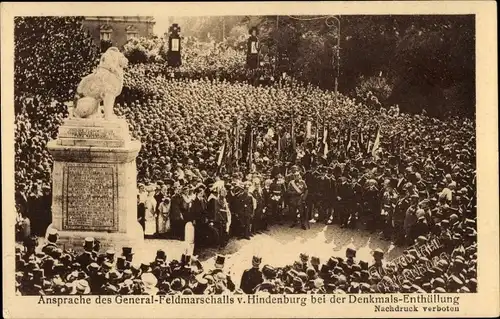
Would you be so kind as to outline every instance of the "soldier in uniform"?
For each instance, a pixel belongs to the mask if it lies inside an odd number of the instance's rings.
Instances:
[[[310,216],[314,219],[313,215],[315,210],[319,207],[316,205],[318,197],[317,194],[320,188],[317,182],[318,174],[317,170],[313,170],[312,168],[309,168],[304,175],[304,180],[306,184],[308,189],[308,194],[306,199],[305,197],[305,210],[308,217]],[[316,220],[311,220],[311,222],[315,222]]]
[[[285,185],[283,182],[283,176],[280,174],[275,175],[273,180],[269,187],[270,197],[270,211],[272,218],[276,221],[281,225],[283,224],[283,218],[282,209],[284,197],[286,190]]]
[[[256,206],[252,223],[253,227],[252,232],[255,233],[260,233],[265,230],[267,230],[267,225],[265,221],[264,211],[265,209],[264,193],[259,178],[254,178],[252,188],[252,195],[256,201]]]
[[[350,214],[351,214],[351,209],[350,204],[353,198],[353,192],[351,186],[349,185],[345,176],[340,177],[340,184],[338,185],[337,200],[338,200],[337,205],[338,216],[341,227],[346,227],[348,223]]]
[[[307,186],[305,182],[301,177],[299,171],[295,171],[293,174],[293,179],[289,182],[287,190],[289,195],[289,199],[290,215],[294,218],[294,222],[290,227],[295,227],[297,220],[296,216],[298,215],[300,219],[302,229],[310,228],[309,221],[306,211],[304,208],[304,202],[308,192]]]
[[[405,236],[404,229],[404,223],[407,209],[410,207],[410,199],[408,194],[399,200],[395,207],[393,219],[392,218],[393,224],[394,233],[393,240],[396,245],[403,244]]]
[[[170,207],[170,215],[172,236],[177,239],[183,239],[184,223],[184,217],[185,211],[184,202],[183,198],[181,194],[181,187],[179,182],[174,182],[174,194],[172,197]]]
[[[217,231],[218,238],[219,242],[217,243],[220,247],[224,247],[227,243],[229,238],[229,232],[230,226],[232,222],[232,218],[228,203],[226,199],[226,191],[223,181],[215,182],[211,189],[212,193],[209,197],[207,202],[207,214],[212,218],[214,227]]]
[[[253,256],[252,261],[252,268],[245,270],[242,275],[240,287],[246,294],[253,294],[256,287],[263,282],[263,277],[262,272],[259,268],[261,263],[261,257],[257,256]]]
[[[377,187],[377,183],[375,179],[368,179],[365,185],[364,199],[365,207],[363,214],[367,227],[370,231],[374,231],[380,223],[380,210],[379,191]]]
[[[351,183],[351,187],[353,196],[352,200],[349,204],[351,215],[349,223],[350,227],[354,227],[361,211],[361,204],[363,200],[363,189],[360,182],[357,178],[357,171],[355,168],[352,172],[353,176]]]
[[[229,205],[229,209],[231,210],[232,214],[233,220],[231,224],[231,233],[240,235],[242,226],[241,219],[241,210],[240,199],[244,192],[243,186],[243,182],[241,180],[241,173],[234,173],[232,179],[229,192],[227,196],[227,201]]]
[[[195,231],[195,239],[194,237],[195,245],[195,251],[198,245],[203,243],[206,241],[207,233],[206,226],[208,222],[208,217],[206,213],[207,207],[207,201],[204,195],[205,187],[202,183],[195,188],[196,196],[192,202],[190,209],[193,220]]]
[[[252,195],[250,191],[251,187],[251,182],[248,181],[244,183],[244,193],[239,197],[238,203],[240,210],[240,219],[242,226],[243,238],[249,240],[251,235],[252,223],[256,206],[256,199]]]
[[[417,217],[417,208],[419,197],[417,194],[412,194],[410,198],[411,198],[410,205],[405,214],[404,225],[405,237],[406,241],[409,245],[413,244],[415,237],[414,226],[416,223],[418,218]]]
[[[397,191],[393,188],[393,182],[389,180],[384,191],[383,196],[382,209],[381,214],[384,219],[383,227],[382,236],[385,240],[389,240],[392,233],[393,227],[393,218],[395,209],[398,199],[398,195]]]

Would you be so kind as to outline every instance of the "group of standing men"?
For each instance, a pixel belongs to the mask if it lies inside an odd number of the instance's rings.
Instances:
[[[137,197],[138,207],[138,219],[142,226],[146,237],[171,238],[192,242],[194,250],[194,242],[200,247],[204,244],[211,246],[225,246],[232,235],[247,240],[256,233],[266,231],[271,223],[283,223],[285,218],[285,206],[293,218],[295,226],[299,220],[305,230],[307,223],[305,204],[307,196],[307,186],[298,167],[292,167],[289,174],[285,177],[279,173],[274,175],[272,179],[263,179],[260,174],[255,173],[244,176],[240,171],[226,176],[213,178],[208,176],[204,179],[185,175],[182,179],[145,185],[139,184]]]

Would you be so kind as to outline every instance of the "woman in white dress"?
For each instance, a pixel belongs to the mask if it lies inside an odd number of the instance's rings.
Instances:
[[[165,192],[165,196],[158,206],[158,216],[157,220],[158,226],[157,224],[158,235],[163,238],[170,229],[170,220],[169,216],[170,212],[170,197],[168,197]]]
[[[156,208],[157,204],[154,196],[156,188],[154,185],[149,185],[146,189],[148,196],[145,201],[145,237],[153,237],[156,232]]]
[[[191,206],[193,201],[196,196],[193,192],[192,186],[186,186],[183,192],[182,196],[184,200],[185,204],[187,208],[187,213],[184,217],[186,222],[184,227],[184,240],[186,247],[186,251],[187,255],[193,255],[194,249],[194,219],[192,215]]]

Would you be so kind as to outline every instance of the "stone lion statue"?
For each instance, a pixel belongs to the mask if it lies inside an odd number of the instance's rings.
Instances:
[[[74,103],[74,107],[70,115],[77,118],[102,118],[100,106],[102,101],[102,108],[104,112],[104,119],[112,119],[115,117],[113,109],[115,98],[121,93],[123,85],[123,70],[128,64],[127,58],[115,47],[110,47],[101,57],[99,65],[92,74],[85,76],[78,85]]]

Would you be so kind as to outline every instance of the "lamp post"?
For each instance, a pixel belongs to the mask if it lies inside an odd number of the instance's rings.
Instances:
[[[331,19],[334,19],[337,23],[337,37],[336,58],[336,65],[335,80],[334,84],[335,100],[337,106],[338,102],[337,104],[338,86],[338,81],[340,74],[340,49],[341,27],[340,20],[338,17],[334,16],[330,16],[326,18],[325,23],[328,27],[333,27],[335,24],[331,22]]]

